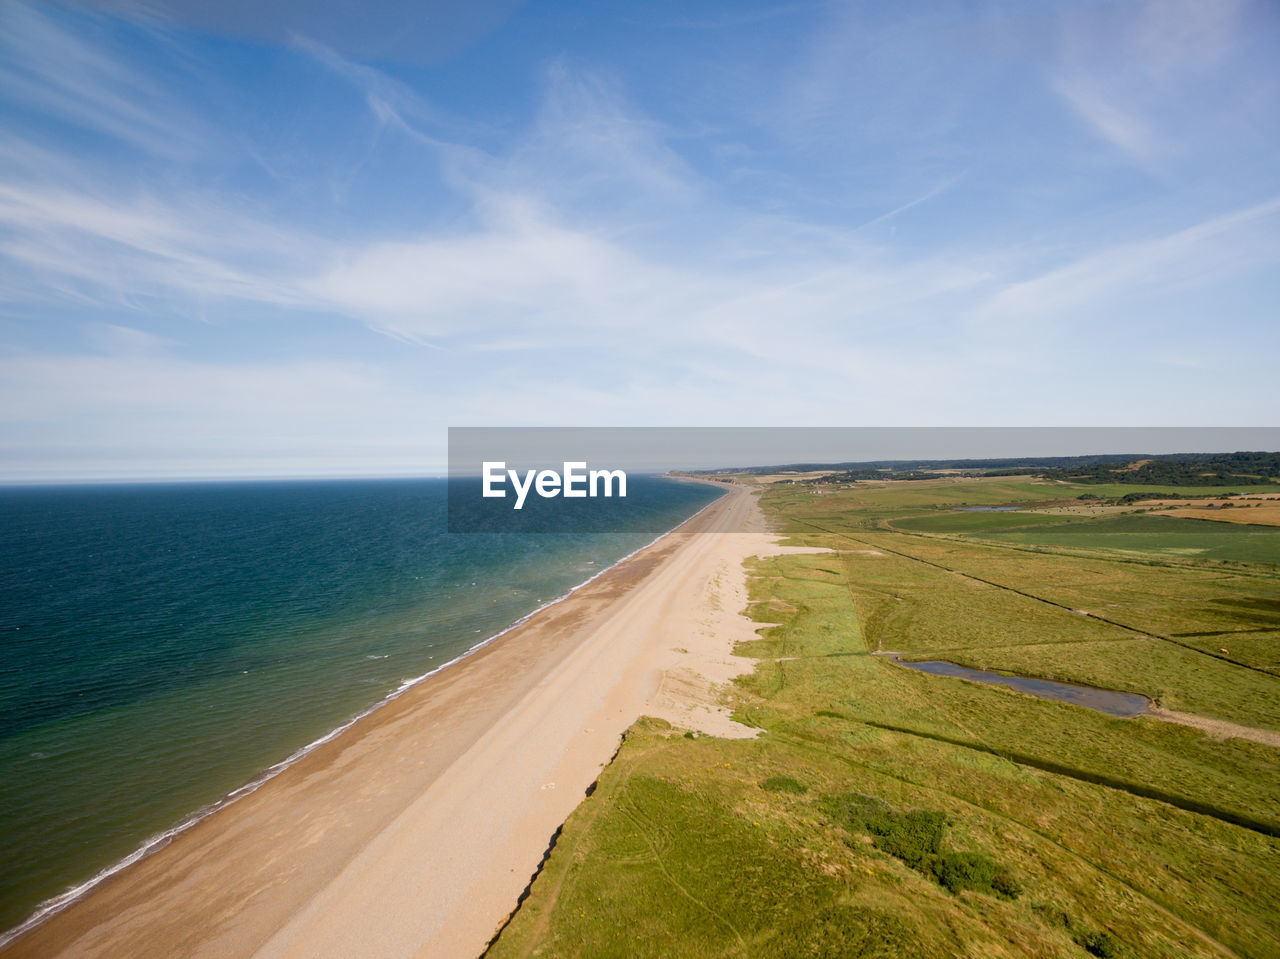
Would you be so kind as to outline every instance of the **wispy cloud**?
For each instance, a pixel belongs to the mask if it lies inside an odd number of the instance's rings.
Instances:
[[[122,52],[112,52],[107,21],[101,21],[96,43],[61,26],[55,15],[17,0],[0,5],[0,90],[4,99],[24,109],[102,134],[159,157],[188,156],[209,143],[212,135],[200,119],[165,93],[166,85],[131,67]]]
[[[976,310],[978,325],[989,325],[1000,330],[1032,328],[1046,317],[1090,317],[1104,304],[1118,305],[1154,291],[1162,294],[1177,293],[1280,261],[1280,196],[1253,206],[1221,215],[1171,233],[1092,252],[1068,264],[1006,287]]]
[[[856,229],[863,230],[890,220],[909,210],[926,203],[945,193],[961,181],[963,175],[956,175],[947,178],[921,195],[905,202],[859,225]]]
[[[1088,73],[1060,76],[1054,86],[1073,111],[1100,136],[1130,158],[1145,166],[1155,165],[1163,149],[1163,141],[1139,112],[1117,101],[1111,91],[1099,87],[1098,82]]]
[[[573,69],[563,62],[552,63],[547,72],[545,93],[531,134],[511,158],[509,176],[518,179],[524,174],[535,174],[542,185],[555,184],[565,202],[591,202],[603,212],[620,204],[627,210],[626,198],[640,196],[643,202],[687,203],[696,199],[700,191],[695,172],[669,143],[670,132],[659,121],[630,106],[616,84],[600,74]],[[552,169],[559,169],[558,177],[544,176]]]
[[[136,303],[149,298],[230,298],[280,305],[302,305],[286,274],[318,244],[281,228],[189,198],[182,207],[169,206],[148,195],[111,199],[43,184],[0,182],[0,254],[24,268],[11,273],[4,291],[10,299],[37,301],[62,296]]]
[[[1163,170],[1171,155],[1181,150],[1189,132],[1186,128],[1187,106],[1203,98],[1207,77],[1225,62],[1234,48],[1246,3],[1240,0],[1207,3],[1196,0],[1148,0],[1140,5],[1086,9],[1063,17],[1060,59],[1051,83],[1070,109],[1106,142],[1139,166],[1155,172]],[[1221,109],[1232,109],[1230,101],[1218,104]]]
[[[871,17],[866,7],[790,6],[722,15],[747,33],[787,25],[788,41],[731,56],[696,30],[664,32],[693,45],[679,82],[656,83],[647,57],[604,63],[557,31],[537,55],[489,85],[521,89],[521,99],[470,109],[489,73],[376,67],[301,35],[259,57],[252,79],[221,77],[232,98],[212,105],[199,84],[168,82],[181,71],[224,68],[187,50],[192,38],[57,9],[12,4],[0,11],[0,99],[14,122],[0,146],[1,450],[81,449],[105,463],[112,446],[139,460],[195,463],[200,442],[217,445],[232,464],[378,457],[379,469],[421,461],[422,438],[452,422],[880,422],[973,422],[1014,416],[1002,392],[1022,388],[1026,422],[1057,422],[1089,408],[1060,409],[1050,388],[1127,361],[1136,417],[1196,409],[1147,384],[1178,358],[1155,350],[1118,357],[1072,352],[1086,333],[1165,310],[1185,326],[1196,318],[1182,302],[1224,295],[1280,257],[1280,205],[1272,173],[1234,177],[1206,156],[1275,138],[1254,120],[1273,102],[1266,81],[1250,87],[1257,102],[1216,111],[1252,7],[1243,0],[1216,9],[1105,5],[1036,14],[1042,49],[993,65],[965,42],[984,31],[958,14]],[[1223,327],[1257,332],[1265,285]],[[1220,376],[1225,355],[1197,353],[1204,377]],[[689,76],[715,95],[685,95]]]
[[[298,41],[299,47],[365,93],[368,109],[382,120],[393,110],[398,125],[453,161],[452,186],[470,208],[465,221],[425,227],[414,235],[365,242],[325,239],[211,202],[193,191],[165,201],[144,194],[111,199],[33,182],[0,182],[0,218],[7,226],[0,251],[26,268],[27,290],[8,287],[10,295],[50,292],[136,303],[152,297],[227,298],[285,308],[342,313],[379,332],[409,341],[490,350],[494,344],[618,343],[611,331],[646,329],[651,342],[723,344],[764,335],[779,317],[803,317],[789,361],[815,367],[841,363],[830,342],[815,353],[814,337],[844,339],[860,330],[872,341],[903,328],[946,330],[946,312],[929,320],[930,302],[1005,287],[976,310],[978,317],[1031,317],[1150,285],[1170,271],[1186,277],[1189,256],[1207,262],[1211,246],[1274,211],[1272,202],[1155,240],[1099,253],[1031,279],[992,275],[997,259],[979,251],[909,258],[855,238],[857,232],[936,198],[959,182],[953,176],[895,209],[845,231],[785,220],[753,210],[715,205],[659,125],[627,104],[611,82],[557,62],[549,70],[543,104],[527,131],[498,154],[422,132],[424,124],[462,136],[413,91],[374,68],[356,64],[314,43]],[[717,221],[716,240],[700,241],[693,261],[681,231],[688,210]],[[639,197],[652,215],[637,219],[633,204]]]
[[[681,285],[680,275],[639,259],[606,239],[559,225],[526,201],[514,200],[504,204],[491,197],[487,227],[460,235],[370,245],[306,284],[318,300],[327,301],[377,327],[411,338],[427,338],[461,332],[513,328],[548,333],[591,327],[627,327]]]
[[[479,124],[442,111],[404,83],[393,78],[384,72],[346,57],[325,44],[305,35],[295,33],[292,37],[292,46],[362,91],[368,106],[379,122],[390,125],[432,147],[448,146],[447,136],[476,135],[485,131]]]

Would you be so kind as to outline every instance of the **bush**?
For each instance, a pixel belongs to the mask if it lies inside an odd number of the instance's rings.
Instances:
[[[886,812],[867,818],[864,829],[871,834],[875,846],[885,852],[898,858],[913,868],[924,869],[940,851],[943,835],[946,825],[946,816],[943,812],[916,811],[903,813]]]
[[[1110,959],[1119,955],[1119,949],[1115,939],[1105,932],[1095,932],[1084,935],[1079,941],[1083,948],[1092,955],[1106,959]]]
[[[958,893],[964,890],[986,891],[992,889],[998,873],[997,864],[988,856],[978,853],[965,853],[949,853],[938,858],[933,865],[933,872],[940,884],[953,893]]]
[[[829,814],[848,830],[868,834],[876,848],[896,858],[917,871],[931,876],[954,894],[966,889],[994,894],[1009,899],[1017,898],[1023,889],[1016,879],[985,854],[969,852],[940,853],[948,818],[942,811],[897,811],[881,800],[854,793],[828,799],[824,804]]]

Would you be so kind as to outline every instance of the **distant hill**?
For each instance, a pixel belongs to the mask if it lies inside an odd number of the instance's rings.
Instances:
[[[1108,463],[1122,464],[1143,458],[1140,454],[1099,454],[1095,455],[1029,458],[958,459],[944,460],[897,460],[851,461],[835,463],[795,463],[771,466],[739,467],[715,470],[695,471],[708,474],[730,472],[757,475],[787,472],[806,472],[828,470],[851,472],[883,471],[908,472],[947,470],[971,470],[982,472],[997,470],[1015,470],[1025,472],[1055,468]]]
[[[757,475],[793,472],[833,471],[828,475],[807,482],[832,483],[890,479],[922,480],[939,478],[946,471],[991,476],[1026,474],[1079,483],[1178,486],[1220,486],[1265,485],[1280,482],[1280,452],[1244,451],[1228,453],[1142,454],[1107,454],[1059,457],[929,460],[890,460],[831,463],[801,463],[734,469],[697,471],[706,474],[731,472]]]
[[[1127,464],[1085,464],[1043,471],[1045,477],[1083,483],[1111,483],[1171,486],[1264,485],[1280,480],[1280,453],[1262,452],[1237,452],[1225,454],[1184,454],[1135,458]]]

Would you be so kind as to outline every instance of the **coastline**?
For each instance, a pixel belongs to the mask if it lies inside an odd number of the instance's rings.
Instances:
[[[317,912],[342,914],[341,902],[386,873],[385,844],[404,831],[403,819],[430,820],[440,832],[422,854],[468,832],[450,827],[468,814],[464,807],[447,813],[449,795],[471,806],[487,784],[473,781],[459,792],[468,767],[484,766],[479,757],[490,757],[486,777],[501,780],[510,760],[501,750],[526,751],[531,730],[541,742],[564,708],[538,694],[559,683],[584,644],[600,645],[598,634],[621,604],[696,542],[722,541],[724,536],[693,536],[695,528],[725,533],[755,507],[747,489],[729,490],[688,521],[474,648],[450,666],[412,681],[366,713],[327,735],[208,814],[152,845],[152,852],[104,877],[85,895],[29,928],[0,951],[7,955],[117,955],[142,942],[174,955],[290,955],[323,922]],[[576,730],[559,723],[559,737],[542,758],[552,765],[570,751],[580,754],[572,776],[496,787],[521,803],[491,795],[492,813],[521,835],[521,854],[498,857],[511,862],[502,883],[487,875],[481,885],[494,890],[485,912],[466,900],[465,916],[446,915],[430,930],[420,923],[393,943],[384,935],[385,955],[413,955],[421,942],[437,942],[433,954],[476,955],[511,909],[553,833],[615,750],[619,735],[641,711],[661,714],[647,700],[671,674],[652,659],[624,681],[626,706],[595,729]],[[523,707],[542,710],[533,725],[514,735],[508,717]],[[593,671],[625,665],[607,649],[597,649]],[[587,675],[560,692],[580,698],[596,677]],[[540,821],[524,823],[529,799],[542,808]],[[667,591],[661,587],[642,604],[652,607]],[[358,859],[364,881],[347,876]],[[578,712],[597,705],[589,691]],[[652,624],[655,610],[638,612]],[[698,718],[714,717],[716,711],[704,708]],[[390,871],[398,883],[406,869]],[[585,753],[574,740],[587,739]]]
[[[414,688],[508,634],[547,609],[564,601],[576,592],[697,518],[716,503],[718,499],[707,504],[675,526],[627,554],[470,647],[458,655],[421,675],[403,680],[400,685],[372,704],[345,719],[332,729],[296,750],[285,758],[272,764],[221,797],[196,809],[177,824],[144,840],[137,848],[121,859],[101,869],[88,879],[38,904],[34,911],[18,925],[0,931],[0,953],[12,942],[92,892],[100,884],[166,846],[182,833],[255,791],[317,749],[341,735],[361,721]]]

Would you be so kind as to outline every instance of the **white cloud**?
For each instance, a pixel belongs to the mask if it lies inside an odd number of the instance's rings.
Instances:
[[[1280,256],[1279,200],[1170,199],[1145,205],[1123,228],[1132,243],[1081,242],[1063,256],[1063,235],[1099,225],[1056,196],[1060,183],[1010,183],[989,215],[981,164],[957,179],[949,162],[857,181],[832,159],[803,203],[777,200],[805,192],[807,166],[771,156],[823,131],[868,149],[867,169],[944,135],[974,77],[932,102],[936,64],[937,35],[918,43],[914,23],[863,36],[855,16],[815,42],[821,62],[777,78],[773,134],[752,129],[750,190],[698,172],[715,146],[638,108],[619,79],[558,60],[547,71],[537,109],[499,129],[450,117],[407,84],[304,39],[293,48],[348,82],[354,95],[325,102],[343,128],[365,138],[317,161],[304,183],[287,161],[270,193],[243,190],[225,155],[208,166],[173,159],[205,136],[242,159],[256,149],[195,102],[179,103],[145,67],[22,6],[24,28],[43,45],[0,63],[31,110],[114,137],[144,153],[161,140],[172,148],[138,176],[123,152],[75,151],[36,123],[16,130],[0,147],[0,304],[12,321],[0,362],[0,414],[9,464],[42,462],[153,463],[174,471],[268,471],[273,461],[308,469],[353,462],[356,471],[424,469],[449,423],[767,423],[1050,422],[1109,413],[1115,392],[1064,409],[1053,390],[1111,362],[1106,356],[1065,369],[1072,336],[1132,303],[1166,302],[1180,291],[1211,290]],[[1152,6],[1123,20],[1115,42],[1093,49],[1083,13],[1053,72],[1057,97],[1129,160],[1159,168],[1171,150],[1169,106],[1196,71],[1212,73],[1229,53],[1237,28],[1231,13],[1201,24],[1209,52],[1190,52],[1192,33]],[[362,188],[385,203],[412,192],[404,217],[331,219],[325,170],[352,164],[369,179],[389,168],[400,180]],[[1179,416],[1178,401],[1135,376],[1130,415]],[[217,358],[202,358],[179,321],[195,311],[225,322],[200,334]],[[998,221],[1003,203],[1045,203],[1013,225]],[[850,205],[829,190],[833,176],[864,192]],[[1244,391],[1214,409],[1257,408],[1258,392]],[[55,75],[55,54],[87,59],[67,76]],[[881,83],[904,72],[914,74],[882,101]],[[1178,361],[1164,354],[1128,360],[1146,368]],[[919,234],[909,241],[891,238],[884,222]],[[1224,364],[1202,356],[1206,378]]]
[[[294,47],[362,91],[368,106],[380,123],[392,125],[430,146],[447,146],[447,142],[426,130],[449,130],[456,134],[464,131],[473,136],[484,131],[479,124],[445,113],[416,93],[407,85],[381,71],[345,57],[326,45],[307,36],[293,35]]]
[[[349,252],[341,263],[304,284],[316,299],[383,330],[414,340],[468,333],[471,338],[509,334],[555,341],[577,334],[646,328],[652,334],[687,326],[690,316],[720,294],[717,279],[689,266],[679,267],[651,259],[598,233],[557,222],[554,212],[525,197],[489,198],[489,218],[481,227],[461,234],[374,245]]]
[[[1143,165],[1153,165],[1158,160],[1164,146],[1162,140],[1138,111],[1116,101],[1112,92],[1100,86],[1098,80],[1090,73],[1084,71],[1056,78],[1055,88],[1068,104],[1097,134],[1134,160]]]
[[[1072,328],[1082,326],[1104,306],[1110,309],[1153,291],[1163,294],[1199,287],[1229,276],[1241,274],[1280,259],[1280,232],[1275,221],[1280,212],[1280,196],[1164,235],[1088,253],[1073,262],[1027,280],[1008,285],[974,311],[975,329],[1004,334],[1016,329],[1030,334],[1049,317],[1067,317]]]
[[[231,298],[281,305],[301,303],[286,274],[289,267],[308,258],[318,242],[244,215],[222,209],[192,195],[175,207],[144,194],[126,198],[107,198],[19,177],[0,182],[0,254],[22,265],[22,272],[12,274],[5,291],[9,300],[30,301],[60,296],[116,302],[133,302],[152,297]]]
[[[1063,19],[1061,57],[1050,83],[1066,103],[1095,133],[1145,170],[1162,173],[1173,157],[1193,144],[1199,132],[1189,128],[1187,103],[1201,100],[1213,72],[1227,64],[1236,42],[1246,4],[1243,0],[1149,0],[1142,4],[1071,11]],[[1218,99],[1217,109],[1201,115],[1196,122],[1218,122],[1214,113],[1236,109],[1234,90],[1230,98]]]
[[[531,135],[508,163],[507,176],[518,183],[532,173],[541,187],[551,186],[565,203],[589,197],[606,212],[616,203],[627,208],[640,197],[646,204],[657,200],[671,204],[696,202],[701,191],[695,172],[667,142],[671,132],[648,116],[629,106],[619,88],[600,74],[573,70],[562,62],[552,63],[547,72],[547,87]]]
[[[201,120],[172,99],[154,76],[148,76],[130,67],[124,55],[111,51],[109,39],[101,35],[94,44],[60,26],[55,17],[19,0],[9,0],[0,6],[0,88],[4,99],[123,141],[153,156],[189,156],[209,142],[209,132]]]

